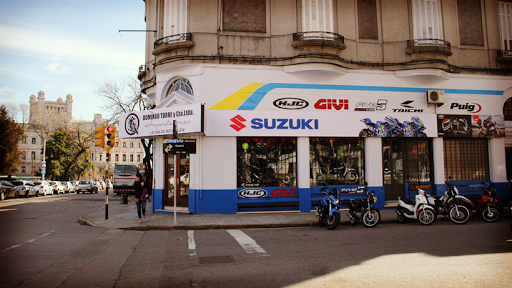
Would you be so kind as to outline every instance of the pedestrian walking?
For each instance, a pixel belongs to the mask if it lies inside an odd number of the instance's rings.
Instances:
[[[141,223],[143,218],[145,221],[146,204],[146,200],[150,199],[149,198],[148,189],[144,183],[144,181],[142,177],[142,175],[138,174],[135,177],[135,184],[134,182],[135,190],[135,196],[134,200],[136,204],[138,217],[139,219],[139,223]]]

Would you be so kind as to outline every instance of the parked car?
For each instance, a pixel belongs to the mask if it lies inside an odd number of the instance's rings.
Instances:
[[[100,189],[105,190],[106,186],[106,183],[102,180],[99,181],[102,187],[102,188]]]
[[[38,190],[35,186],[33,182],[25,180],[17,180],[12,182],[12,183],[17,191],[19,196],[23,196],[27,198],[32,195],[38,197],[39,195]]]
[[[92,193],[98,193],[98,188],[94,182],[96,181],[88,180],[81,180],[79,183],[77,193],[78,195],[81,191],[83,193],[87,192]]]
[[[95,184],[98,189],[98,190],[102,190],[102,185],[100,181],[94,181]]]
[[[7,198],[17,198],[18,196],[18,192],[13,184],[8,181],[4,180],[0,180],[0,200],[4,200]]]
[[[71,193],[75,192],[75,188],[74,184],[73,184],[70,182],[64,182],[63,185],[65,194],[66,193]]]
[[[53,190],[53,193],[56,193],[57,195],[62,193],[63,195],[64,193],[64,188],[61,182],[57,181],[51,181],[48,183],[52,186]]]
[[[44,195],[44,196],[53,194],[53,188],[48,182],[44,181],[35,181],[33,182],[38,191],[39,191],[39,195]]]

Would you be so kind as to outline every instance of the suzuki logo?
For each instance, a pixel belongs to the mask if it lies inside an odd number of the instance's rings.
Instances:
[[[230,127],[231,127],[238,132],[247,126],[242,123],[243,122],[247,121],[242,116],[238,115],[230,119],[234,124],[231,124]]]
[[[348,100],[346,99],[321,99],[316,102],[314,106],[316,109],[325,110],[329,110],[333,109],[338,110],[348,110],[349,108]]]

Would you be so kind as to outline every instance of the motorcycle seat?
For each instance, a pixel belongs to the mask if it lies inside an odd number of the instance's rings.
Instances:
[[[415,205],[415,201],[414,201],[410,199],[405,198],[401,198],[402,201],[407,204],[415,206],[413,205]]]

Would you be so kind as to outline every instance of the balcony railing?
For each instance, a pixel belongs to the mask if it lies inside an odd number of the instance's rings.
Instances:
[[[159,39],[154,42],[154,48],[156,48],[161,45],[177,42],[187,41],[191,41],[192,39],[192,34],[190,33],[183,33],[181,34],[177,34],[169,36],[164,37]]]
[[[344,36],[332,32],[316,31],[310,31],[308,32],[302,32],[294,33],[293,36],[293,41],[312,40],[328,40],[338,42],[342,44],[344,44]]]
[[[510,50],[498,50],[497,52],[497,56],[500,57],[512,57],[512,51]]]
[[[438,39],[416,39],[412,40],[408,40],[407,42],[407,46],[408,48],[417,47],[431,46],[438,47],[443,47],[451,50],[451,46],[450,42],[444,40]]]

